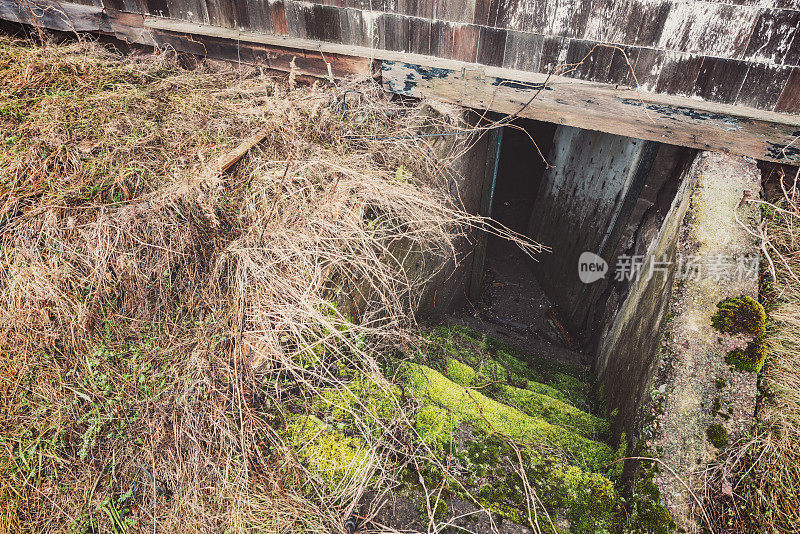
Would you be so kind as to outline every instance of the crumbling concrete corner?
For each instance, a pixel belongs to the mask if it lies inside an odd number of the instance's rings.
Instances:
[[[662,469],[655,479],[661,490],[663,500],[682,532],[700,532],[704,520],[696,497],[701,495],[702,483],[700,472],[729,443],[746,436],[752,428],[756,397],[756,373],[734,370],[726,361],[726,354],[733,348],[735,340],[715,330],[711,323],[719,302],[726,298],[748,295],[757,299],[759,244],[754,233],[761,219],[758,204],[747,202],[747,198],[757,198],[760,187],[760,173],[753,159],[706,152],[698,155],[689,172],[689,178],[696,181],[677,246],[679,262],[660,348],[660,368],[651,387],[654,402],[651,419],[645,431],[650,451],[673,471]]]

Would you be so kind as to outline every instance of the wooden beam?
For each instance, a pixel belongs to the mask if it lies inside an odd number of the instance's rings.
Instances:
[[[478,109],[489,109],[507,114],[517,113],[522,117],[665,143],[734,154],[795,165],[800,165],[800,116],[757,110],[751,108],[713,103],[679,97],[620,89],[609,85],[553,76],[544,88],[545,75],[527,74],[509,78],[490,74],[489,69],[475,68],[458,70],[426,67],[413,64],[385,61],[381,64],[383,80],[389,91],[419,98],[432,98]],[[526,105],[535,94],[535,100]]]
[[[191,33],[181,24],[147,24],[146,16],[101,7],[59,2],[55,0],[0,0],[0,19],[64,32],[100,32],[111,35],[128,43],[159,47],[169,47],[175,50],[223,60],[254,65],[262,65],[268,68],[288,72],[293,69],[299,75],[321,78],[341,78],[354,75],[372,76],[373,72],[373,61],[368,57],[357,56],[282,46],[254,40],[238,40],[229,33],[211,31]]]
[[[206,26],[166,19],[150,17],[145,20],[146,27],[213,35],[219,37],[316,51],[320,53],[367,57],[381,60],[383,81],[389,91],[414,97],[438,99],[468,107],[510,114],[519,112],[522,117],[694,148],[718,151],[796,165],[800,165],[800,116],[703,101],[699,99],[617,88],[613,85],[555,76],[550,79],[545,90],[538,91],[546,75],[408,53]],[[524,106],[535,92],[540,92],[530,106]]]
[[[612,85],[554,76],[543,91],[538,89],[546,75],[408,53],[230,29],[155,17],[127,14],[97,7],[45,0],[28,0],[20,6],[21,0],[0,0],[0,17],[28,24],[37,23],[49,28],[70,31],[108,31],[131,42],[160,46],[169,45],[179,50],[230,60],[265,64],[270,68],[288,70],[293,60],[298,73],[326,77],[329,65],[335,75],[368,74],[373,59],[381,60],[384,84],[390,91],[414,97],[438,99],[481,110],[486,109],[533,119],[683,146],[724,152],[783,163],[800,165],[800,116],[708,102],[696,99],[617,88]],[[26,7],[28,3],[39,7],[33,18]],[[524,106],[537,91],[539,96],[528,106]]]

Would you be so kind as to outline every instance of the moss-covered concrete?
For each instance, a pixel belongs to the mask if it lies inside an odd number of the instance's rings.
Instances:
[[[691,202],[677,245],[684,258],[703,267],[695,276],[686,276],[675,284],[669,304],[670,321],[666,324],[660,350],[661,366],[650,388],[662,407],[649,428],[651,450],[677,474],[659,473],[654,478],[679,528],[692,533],[702,532],[704,520],[698,516],[692,498],[678,479],[686,482],[697,493],[701,493],[705,482],[702,476],[703,464],[715,461],[719,450],[709,439],[716,441],[721,432],[714,430],[708,435],[708,428],[724,427],[731,441],[747,439],[752,428],[756,397],[756,374],[732,369],[730,351],[748,343],[753,334],[758,334],[763,317],[755,299],[758,289],[757,269],[738,270],[739,261],[746,267],[755,259],[757,266],[759,241],[755,238],[760,221],[759,207],[746,201],[758,196],[761,177],[755,161],[721,154],[701,153],[695,161],[686,179],[697,182],[690,198]],[[731,336],[716,329],[731,330],[736,322],[750,334]]]
[[[465,388],[448,379],[440,373],[428,367],[412,363],[408,364],[406,376],[415,397],[432,403],[446,410],[459,423],[467,423],[489,434],[497,434],[508,437],[521,444],[549,444],[568,454],[575,463],[591,469],[599,469],[613,461],[614,455],[609,446],[603,443],[589,439],[561,427],[553,425],[542,419],[530,416],[517,409],[485,396],[479,391]]]
[[[377,374],[346,373],[341,387],[324,389],[307,405],[312,414],[288,416],[284,431],[288,444],[322,483],[333,487],[367,476],[375,453],[362,438],[371,434],[377,443],[385,429],[396,423],[401,412],[414,414],[411,438],[424,453],[405,469],[399,493],[413,503],[423,524],[430,504],[436,521],[458,516],[494,518],[507,524],[528,525],[528,506],[536,508],[541,532],[620,533],[634,531],[633,524],[648,525],[645,531],[659,532],[638,510],[647,510],[654,518],[664,513],[657,501],[638,494],[622,501],[620,481],[622,450],[615,451],[603,441],[609,422],[571,405],[565,391],[580,391],[581,402],[586,402],[584,371],[548,361],[538,368],[524,366],[526,356],[465,329],[440,329],[428,337],[429,342],[407,362],[391,367],[397,383],[389,384]],[[425,503],[420,476],[428,489],[441,488],[439,503]],[[530,380],[532,376],[546,377],[552,384],[567,383],[569,387],[562,389]],[[357,424],[361,438],[351,437]]]

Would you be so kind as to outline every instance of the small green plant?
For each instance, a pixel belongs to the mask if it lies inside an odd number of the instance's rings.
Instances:
[[[727,298],[717,304],[718,311],[712,316],[712,326],[721,332],[731,334],[743,334],[754,337],[744,349],[736,348],[728,352],[725,361],[741,371],[759,372],[763,366],[766,355],[766,345],[764,339],[766,335],[766,313],[762,305],[750,296],[744,295],[743,296]]]
[[[706,430],[706,434],[709,442],[715,447],[719,449],[725,447],[728,442],[728,433],[724,426],[717,424],[711,424]]]

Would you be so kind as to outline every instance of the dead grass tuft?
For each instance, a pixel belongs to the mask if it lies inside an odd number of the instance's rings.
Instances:
[[[357,371],[377,388],[389,388],[383,354],[413,341],[414,311],[422,285],[436,278],[470,228],[480,227],[503,234],[531,251],[534,245],[465,212],[444,192],[452,181],[447,160],[438,159],[425,139],[407,137],[414,130],[464,127],[426,114],[422,106],[393,103],[370,81],[354,81],[342,87],[293,87],[255,72],[180,69],[169,54],[122,58],[88,42],[44,47],[0,37],[0,123],[5,136],[0,147],[0,399],[0,526],[7,531],[123,532],[132,526],[145,531],[341,531],[367,485],[390,487],[401,464],[426,453],[411,451],[407,410],[398,404],[387,419],[377,407],[358,401],[352,434],[368,445],[366,459],[334,486],[308,472],[283,442],[282,426],[323,390],[346,386],[340,370]],[[205,177],[211,163],[262,127],[268,137],[221,179]],[[471,137],[453,146],[454,159]]]

